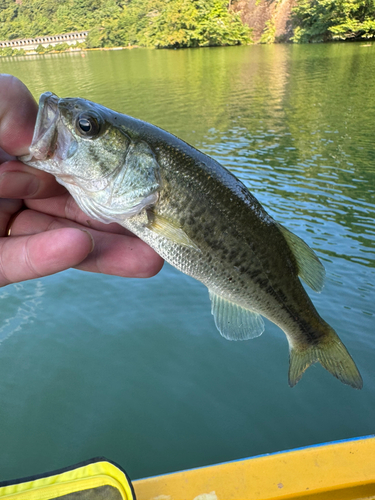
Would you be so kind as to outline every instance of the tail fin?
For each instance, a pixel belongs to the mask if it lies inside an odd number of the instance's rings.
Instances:
[[[292,388],[300,380],[305,370],[311,365],[316,362],[320,362],[323,367],[342,382],[357,389],[361,389],[363,385],[361,376],[354,362],[346,348],[332,328],[328,327],[329,331],[326,339],[317,345],[301,349],[291,347],[290,351],[289,384]]]

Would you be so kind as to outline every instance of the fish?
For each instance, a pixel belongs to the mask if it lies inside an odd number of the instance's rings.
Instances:
[[[355,363],[333,328],[321,318],[299,279],[318,292],[322,290],[325,273],[324,267],[312,249],[299,237],[273,219],[243,183],[216,161],[175,136],[153,125],[79,97],[61,98],[48,91],[40,96],[38,113],[29,154],[19,158],[26,164],[54,175],[57,181],[67,189],[83,212],[93,219],[106,223],[118,223],[139,237],[175,268],[203,283],[208,288],[215,324],[221,335],[228,340],[245,340],[260,336],[265,329],[264,316],[286,333],[289,346],[289,362],[288,383],[294,387],[309,366],[318,362],[339,381],[361,390],[363,382]]]

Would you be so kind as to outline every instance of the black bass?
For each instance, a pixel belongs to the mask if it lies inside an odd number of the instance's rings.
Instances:
[[[354,362],[334,330],[320,317],[299,280],[299,276],[316,292],[323,287],[324,269],[314,252],[298,237],[272,219],[246,187],[233,175],[214,160],[172,135],[152,125],[80,98],[61,99],[48,91],[40,96],[39,111],[29,155],[19,158],[27,164],[50,173],[69,191],[81,209],[90,217],[105,223],[117,222],[136,234],[173,266],[205,284],[208,289],[216,326],[224,337],[231,340],[242,340],[259,336],[265,330],[262,315],[280,327],[288,338],[290,355],[289,384],[294,387],[308,367],[317,362],[344,383],[358,389],[362,388],[362,380]]]

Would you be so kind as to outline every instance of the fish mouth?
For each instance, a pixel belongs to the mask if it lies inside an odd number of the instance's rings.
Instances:
[[[57,124],[59,120],[59,112],[58,108],[59,98],[54,94],[50,92],[45,92],[40,96],[39,103],[39,108],[32,140],[29,150],[29,154],[21,157],[19,159],[26,162],[39,161],[43,161],[52,158],[56,150],[58,134],[57,128]]]

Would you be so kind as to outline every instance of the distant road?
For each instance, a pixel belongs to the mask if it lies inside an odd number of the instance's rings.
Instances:
[[[65,43],[69,45],[73,45],[77,43],[85,42],[89,31],[79,31],[70,33],[54,35],[43,36],[31,38],[21,39],[16,39],[8,41],[0,41],[0,48],[10,47],[14,49],[23,49],[27,51],[31,51],[36,50],[39,45],[42,45],[43,47],[54,46],[58,44]]]

